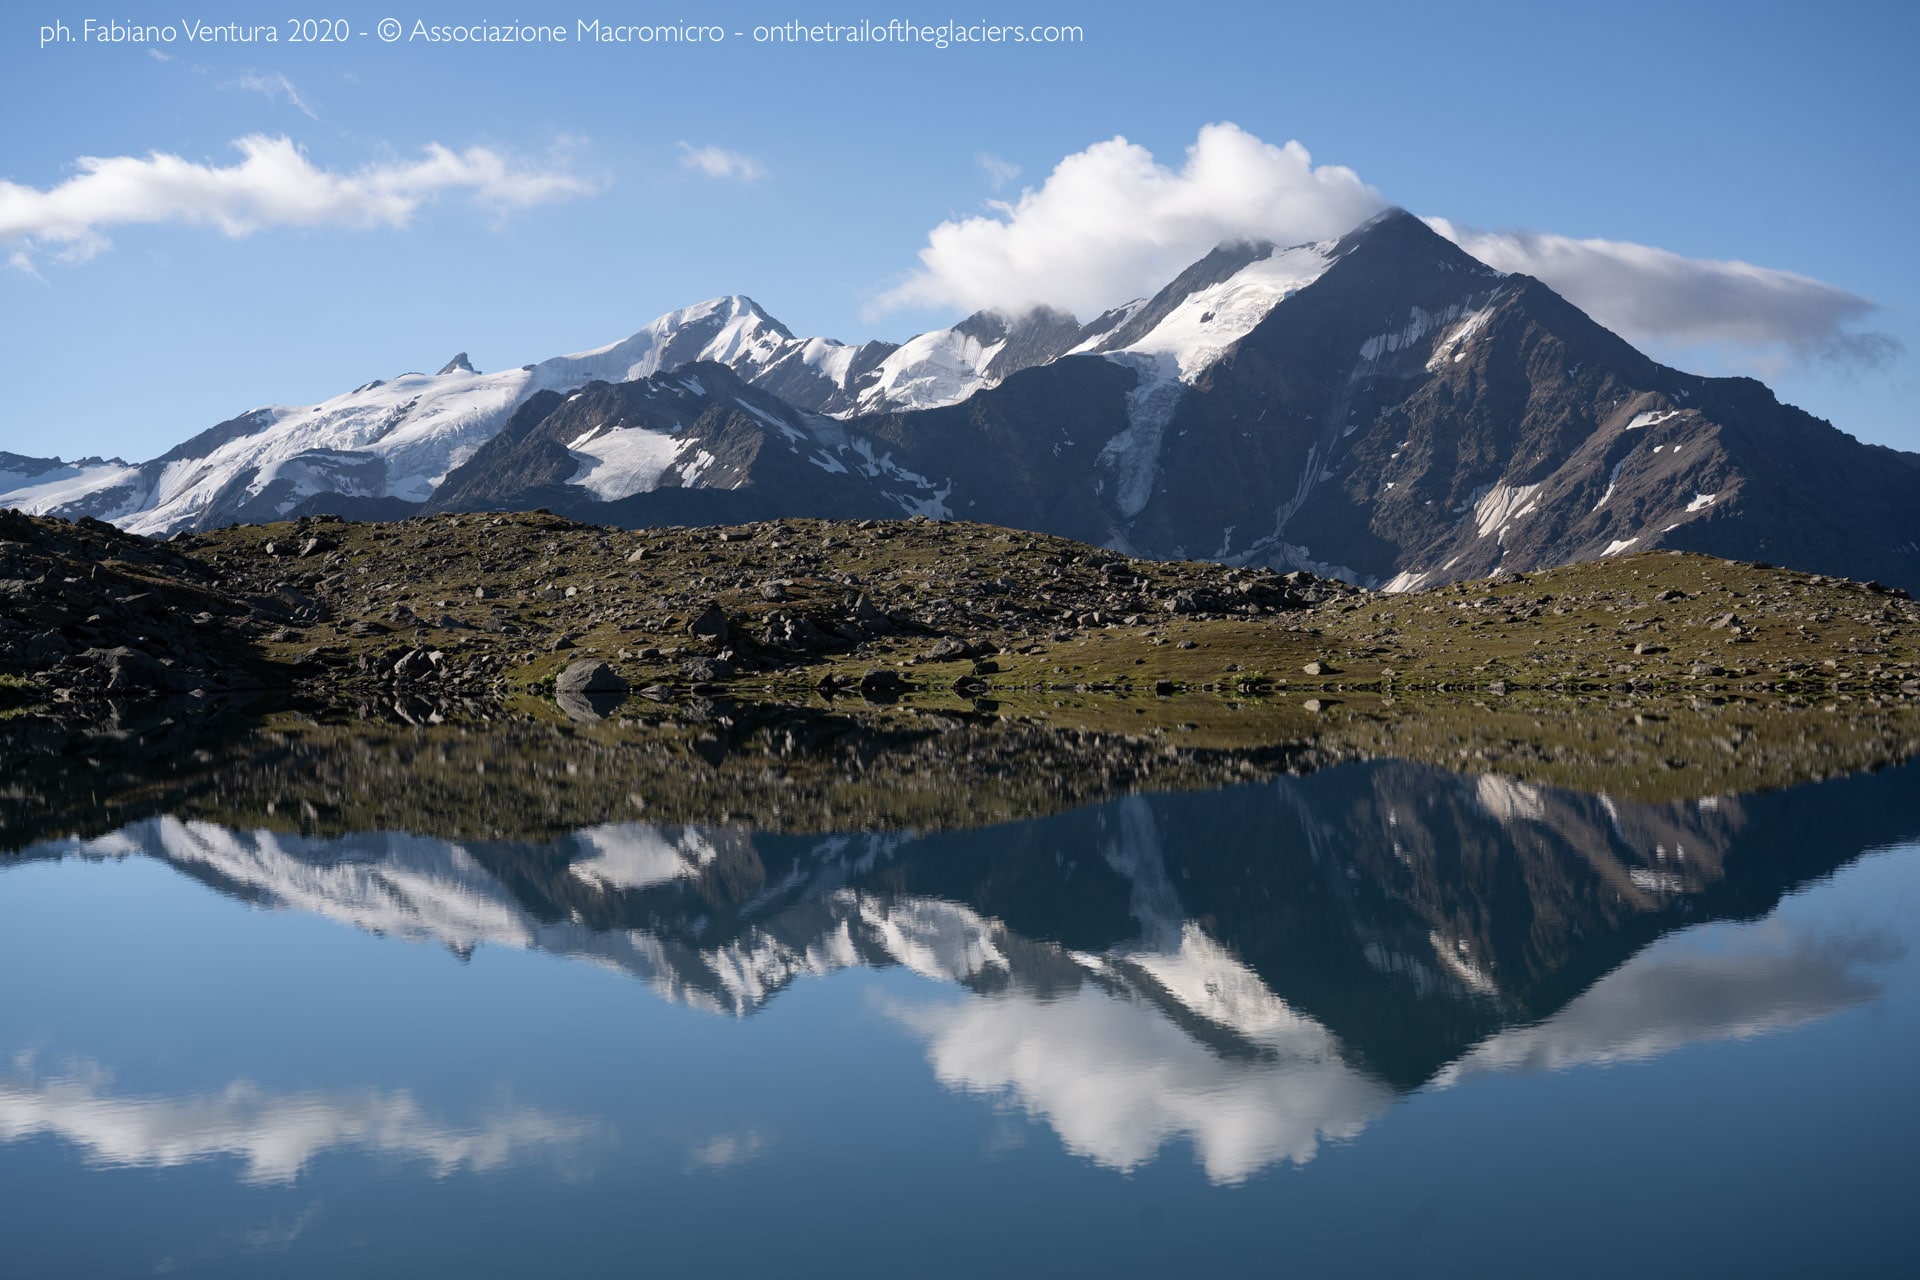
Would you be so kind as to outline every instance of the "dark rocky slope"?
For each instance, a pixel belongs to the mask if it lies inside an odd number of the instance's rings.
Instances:
[[[539,397],[435,494],[434,509],[549,509],[631,527],[798,516],[883,518],[923,512],[1053,533],[1146,556],[1305,570],[1398,589],[1668,547],[1920,588],[1920,458],[1863,444],[1744,379],[1706,379],[1657,365],[1534,279],[1496,274],[1408,215],[1394,212],[1354,232],[1335,248],[1331,265],[1185,386],[1147,362],[1088,354],[1053,357],[953,406],[832,421],[790,409],[712,364],[573,398]],[[567,449],[586,432],[626,426],[666,433],[704,466],[670,468],[654,490],[605,502],[578,481],[583,459]],[[1269,248],[1257,245],[1214,253],[1094,346],[1138,340],[1193,291],[1217,283]]]

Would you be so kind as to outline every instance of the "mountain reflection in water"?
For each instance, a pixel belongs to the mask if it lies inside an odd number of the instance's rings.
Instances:
[[[218,890],[270,910],[303,912],[468,955],[482,947],[536,949],[627,973],[664,998],[730,1016],[754,1015],[799,978],[896,965],[951,986],[952,996],[882,995],[884,1015],[919,1042],[942,1085],[1006,1101],[1052,1127],[1068,1150],[1111,1169],[1137,1170],[1173,1140],[1189,1141],[1209,1180],[1226,1184],[1360,1133],[1409,1090],[1446,1087],[1474,1075],[1646,1059],[1695,1042],[1755,1036],[1870,999],[1904,945],[1892,935],[1740,926],[1697,946],[1687,925],[1762,918],[1788,893],[1861,855],[1920,835],[1916,765],[1741,797],[1645,804],[1380,760],[1212,791],[1134,795],[1038,819],[964,831],[801,837],[722,827],[607,824],[541,842],[455,840],[387,832],[325,837],[155,816],[98,838],[45,840],[22,851],[21,860],[153,857]],[[464,1125],[435,1118],[403,1091],[272,1094],[242,1080],[223,1092],[183,1098],[123,1094],[88,1069],[46,1070],[25,1056],[0,1087],[0,1142],[57,1133],[101,1165],[164,1166],[218,1153],[239,1156],[251,1181],[290,1179],[320,1150],[343,1145],[423,1160],[438,1174],[480,1169],[587,1139],[590,1119],[512,1107]],[[736,1134],[688,1164],[720,1167],[762,1144]]]

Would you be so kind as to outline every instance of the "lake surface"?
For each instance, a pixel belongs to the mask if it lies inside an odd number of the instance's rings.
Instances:
[[[607,823],[537,842],[454,840],[387,831],[331,835],[157,815],[94,838],[40,840],[0,868],[0,1276],[1074,1275],[1904,1275],[1915,1264],[1920,1122],[1920,766],[1763,793],[1655,806],[1382,760],[1206,792],[1136,795],[1024,822],[933,834],[772,835],[744,829]]]

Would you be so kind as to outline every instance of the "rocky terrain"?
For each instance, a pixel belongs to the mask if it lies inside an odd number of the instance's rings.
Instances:
[[[97,523],[0,515],[1,747],[18,781],[28,758],[51,760],[92,792],[150,793],[195,732],[218,758],[236,729],[206,727],[222,709],[308,745],[351,724],[356,734],[427,728],[445,742],[522,727],[617,757],[620,794],[676,795],[701,769],[734,771],[725,801],[709,777],[686,795],[688,817],[717,802],[748,812],[940,825],[1143,785],[1178,785],[1379,754],[1653,797],[1753,789],[1904,759],[1920,739],[1920,606],[1889,588],[1675,553],[1653,553],[1423,592],[1383,595],[1307,575],[1132,559],[1081,544],[969,523],[790,520],[724,528],[618,531],[536,514],[439,516],[378,525],[322,518],[148,541]],[[56,812],[63,782],[43,780],[14,793],[19,812]],[[68,768],[73,759],[108,760],[126,757],[118,784]]]
[[[177,694],[199,696],[264,688],[259,652],[250,641],[250,622],[292,616],[286,601],[223,588],[208,569],[169,546],[129,536],[102,522],[36,520],[0,509],[0,706],[47,697],[81,701]]]
[[[1676,553],[1634,556],[1422,592],[1380,595],[1308,574],[1132,559],[1079,543],[962,522],[785,520],[732,527],[618,531],[538,513],[431,517],[381,525],[321,518],[182,536],[161,545],[100,525],[0,514],[0,565],[8,601],[0,657],[16,688],[56,702],[84,702],[99,696],[277,688],[330,696],[412,694],[457,710],[550,690],[561,672],[586,660],[606,664],[631,688],[660,702],[719,691],[859,690],[869,695],[926,692],[1412,691],[1644,688],[1912,697],[1920,607],[1896,589]]]

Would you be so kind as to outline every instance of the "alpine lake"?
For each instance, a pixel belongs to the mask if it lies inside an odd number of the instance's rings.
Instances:
[[[151,707],[78,739],[33,716],[10,720],[0,893],[0,1275],[34,1276],[1333,1275],[1911,1275],[1920,1051],[1920,722],[1910,709],[1698,699],[1684,712],[1606,694],[1522,706],[1437,698],[1425,716],[1385,715],[1361,696],[1316,708],[1313,730],[1226,742],[1201,708],[1196,748],[1009,722],[991,708],[697,702],[668,717],[408,724],[402,714],[181,721]]]

